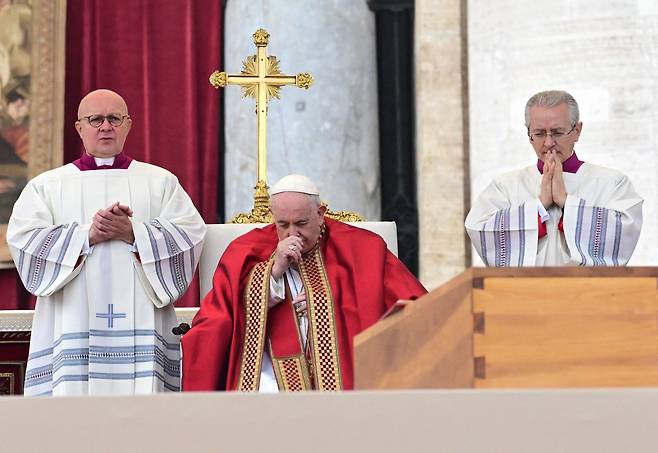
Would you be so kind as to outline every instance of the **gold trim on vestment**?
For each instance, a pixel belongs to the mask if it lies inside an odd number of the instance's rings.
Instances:
[[[303,354],[281,358],[275,358],[270,350],[270,356],[272,360],[273,367],[278,386],[280,391],[298,391],[311,390],[312,388],[307,361]]]
[[[342,385],[333,298],[319,245],[306,255],[299,265],[299,271],[306,293],[309,327],[307,342],[311,351],[311,364],[309,365],[302,348],[302,354],[295,356],[277,358],[270,354],[277,382],[280,390],[295,390],[305,385],[307,389],[329,391],[342,390]],[[270,274],[273,261],[273,257],[268,261],[257,264],[251,272],[245,290],[245,331],[238,388],[239,391],[258,391],[265,343]],[[295,332],[301,345],[299,329]]]
[[[258,391],[264,350],[268,303],[269,297],[269,284],[272,260],[256,264],[249,275],[244,295],[245,309],[245,329],[238,386],[238,391]]]
[[[299,268],[306,293],[309,322],[309,337],[307,341],[311,343],[312,376],[315,389],[326,391],[342,390],[342,382],[340,366],[333,299],[320,248],[319,246],[307,254],[300,264]]]

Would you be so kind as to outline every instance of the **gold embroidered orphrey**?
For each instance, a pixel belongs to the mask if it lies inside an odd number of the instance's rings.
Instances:
[[[231,223],[271,223],[271,217],[269,210],[269,196],[267,182],[267,165],[266,152],[267,130],[267,104],[271,98],[279,99],[281,87],[288,85],[294,85],[300,88],[308,89],[313,84],[313,77],[308,73],[302,73],[292,76],[283,74],[279,67],[279,61],[276,56],[268,56],[265,51],[269,41],[269,33],[263,29],[258,29],[252,36],[257,49],[257,54],[247,57],[243,62],[243,68],[240,75],[231,75],[224,72],[214,71],[209,78],[210,83],[216,88],[224,87],[232,84],[241,85],[244,97],[250,97],[255,98],[256,104],[258,139],[257,154],[258,163],[257,170],[257,182],[255,187],[254,208],[250,214],[239,214],[232,219]]]
[[[308,342],[311,360],[309,365],[303,352],[299,356],[276,358],[271,356],[277,382],[280,390],[285,391],[315,390],[334,391],[343,389],[340,366],[333,299],[320,248],[318,245],[306,255],[299,266],[300,274],[306,293],[309,322]],[[245,292],[246,323],[238,389],[240,391],[258,391],[266,334],[267,308],[269,289],[270,270],[273,262],[273,257],[267,262],[257,264],[250,274]]]
[[[245,307],[245,337],[243,343],[238,390],[243,391],[258,391],[263,355],[269,293],[269,281],[273,259],[268,262],[260,262],[250,271],[244,297]]]

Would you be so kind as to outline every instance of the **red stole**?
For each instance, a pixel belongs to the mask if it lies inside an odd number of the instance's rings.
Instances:
[[[308,333],[306,351],[302,351],[301,336],[295,312],[288,296],[284,302],[269,310],[265,316],[267,329],[262,329],[259,313],[263,312],[261,304],[267,305],[267,301],[262,298],[263,288],[258,287],[264,279],[251,277],[245,292],[247,315],[246,331],[268,338],[271,360],[280,390],[295,391],[313,389],[327,391],[341,390],[343,385],[337,336],[336,308],[323,260],[320,244],[306,254],[298,266],[306,294],[308,319]],[[251,376],[256,375],[255,367],[262,363],[263,350],[245,347],[243,353],[238,390],[247,391],[258,391],[258,377],[252,380]],[[265,288],[265,292],[269,295],[269,277]],[[247,338],[244,345],[248,345],[252,340]]]
[[[280,389],[291,391],[309,390],[313,388],[313,381],[309,366],[312,362],[311,358],[303,348],[303,339],[295,309],[292,304],[290,293],[286,290],[286,297],[284,301],[269,309],[266,331],[268,342],[268,352],[271,359],[274,372]],[[310,345],[310,337],[306,331],[307,339]]]

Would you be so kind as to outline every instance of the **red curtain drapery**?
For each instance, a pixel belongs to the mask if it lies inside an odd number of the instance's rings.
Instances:
[[[216,222],[217,212],[219,145],[219,93],[207,83],[209,74],[220,66],[223,2],[215,0],[137,0],[109,3],[96,0],[67,0],[64,160],[70,162],[78,158],[83,149],[74,126],[79,101],[87,92],[100,88],[107,88],[117,92],[126,100],[133,123],[123,151],[131,157],[163,167],[175,174],[208,224]],[[0,271],[0,288],[6,288],[7,296],[0,301],[0,309],[33,308],[34,300],[22,292],[15,270]],[[197,306],[199,298],[198,284],[194,284],[177,306]]]
[[[207,83],[209,74],[220,66],[221,3],[216,0],[136,0],[111,4],[97,0],[67,0],[67,64],[64,144],[66,163],[77,159],[82,151],[81,143],[73,125],[76,118],[79,100],[89,91],[100,88],[109,88],[121,94],[127,102],[133,124],[124,149],[131,157],[163,167],[175,173],[204,218],[208,223],[216,221],[218,158],[218,92]]]

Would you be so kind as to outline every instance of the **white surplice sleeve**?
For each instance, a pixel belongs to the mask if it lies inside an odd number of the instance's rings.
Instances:
[[[642,208],[643,200],[635,191],[629,179],[620,173],[614,180],[596,180],[597,191],[591,191],[591,198],[584,194],[580,196],[567,195],[563,213],[563,228],[571,262],[576,265],[589,266],[611,266],[626,265],[636,246],[642,226]]]
[[[165,200],[161,212],[154,218],[146,222],[133,221],[135,242],[139,255],[139,261],[135,260],[137,274],[145,290],[156,307],[161,308],[181,297],[192,281],[200,256],[207,228],[191,200],[174,176],[170,175],[166,180]]]
[[[538,238],[538,198],[531,198],[521,204],[512,206],[498,181],[494,181],[478,196],[465,220],[465,226],[473,245],[487,267],[534,266],[536,261]]]
[[[80,256],[89,234],[90,224],[82,225],[75,222],[67,224],[54,224],[52,209],[49,205],[45,194],[47,187],[41,183],[42,179],[37,178],[28,183],[14,205],[7,231],[7,242],[20,277],[26,289],[31,293],[38,296],[49,296],[61,288],[80,272],[84,258]]]

